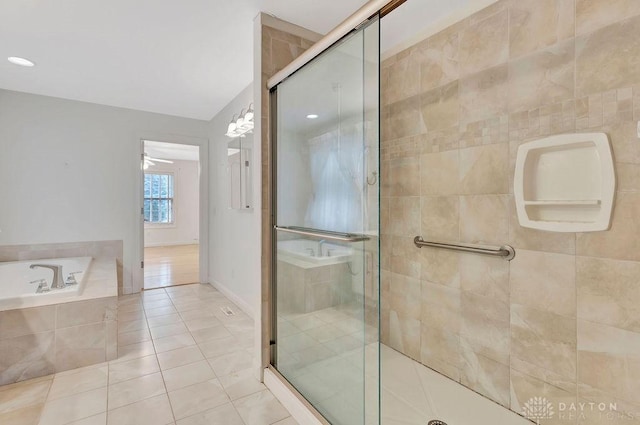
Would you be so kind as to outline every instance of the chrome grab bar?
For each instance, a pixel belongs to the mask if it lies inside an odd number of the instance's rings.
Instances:
[[[330,231],[294,226],[274,226],[274,230],[295,234],[314,237],[319,237],[324,239],[345,242],[356,242],[365,241],[371,239],[367,236],[362,234],[345,233]]]
[[[503,245],[499,247],[493,247],[481,245],[452,243],[444,242],[426,241],[425,242],[421,236],[416,236],[414,239],[414,244],[419,248],[425,246],[445,249],[459,251],[474,253],[485,255],[501,257],[510,262],[515,256],[515,249],[509,245]]]

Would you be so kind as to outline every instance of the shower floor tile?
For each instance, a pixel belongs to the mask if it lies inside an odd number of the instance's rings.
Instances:
[[[192,284],[173,288],[157,289],[120,297],[119,304],[132,317],[122,323],[121,338],[130,340],[131,344],[119,346],[119,358],[113,361],[0,387],[0,424],[35,425],[39,424],[128,425],[200,424],[205,423],[231,425],[281,424],[292,425],[298,424],[264,386],[254,378],[251,363],[253,323],[240,309],[210,285]],[[224,316],[219,307],[227,307],[236,312],[234,316]]]

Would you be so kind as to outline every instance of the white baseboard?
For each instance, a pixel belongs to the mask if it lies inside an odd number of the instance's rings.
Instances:
[[[324,425],[291,391],[269,368],[264,370],[264,384],[274,395],[289,412],[294,419],[301,425]]]
[[[159,243],[145,244],[144,246],[145,248],[150,247],[174,246],[185,245],[198,245],[200,241],[194,240],[191,240],[187,241],[175,242]]]
[[[231,301],[235,304],[255,321],[256,317],[253,308],[236,294],[227,287],[211,279],[210,280],[210,284],[224,295]]]

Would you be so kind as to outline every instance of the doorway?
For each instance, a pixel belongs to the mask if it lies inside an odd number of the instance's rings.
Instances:
[[[200,169],[200,147],[195,145],[143,140],[142,212],[143,224],[143,286],[145,290],[200,282]]]

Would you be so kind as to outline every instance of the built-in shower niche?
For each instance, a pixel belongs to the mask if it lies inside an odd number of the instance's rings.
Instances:
[[[610,225],[615,189],[615,178],[612,154],[607,135],[603,133],[587,133],[557,135],[523,144],[518,149],[514,181],[514,193],[519,223],[524,227],[557,232],[583,232],[607,230]]]

